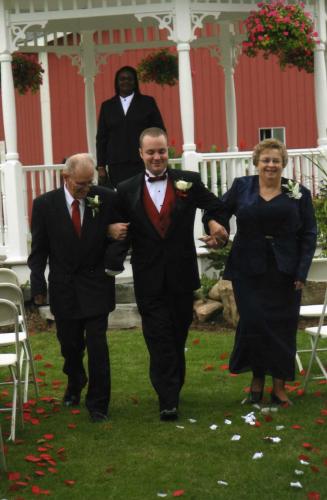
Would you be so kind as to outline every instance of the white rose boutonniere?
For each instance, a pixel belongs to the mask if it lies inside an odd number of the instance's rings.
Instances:
[[[300,191],[300,187],[299,183],[296,182],[291,180],[288,180],[288,182],[289,183],[281,185],[287,190],[287,196],[294,199],[299,199],[302,197],[302,193]]]
[[[95,217],[97,213],[98,213],[100,209],[101,201],[99,198],[99,195],[95,195],[94,197],[88,197],[86,198],[88,207],[91,208],[93,217]]]
[[[192,186],[193,184],[192,182],[188,182],[182,179],[180,180],[175,181],[176,194],[181,197],[187,197],[188,193],[187,193]]]

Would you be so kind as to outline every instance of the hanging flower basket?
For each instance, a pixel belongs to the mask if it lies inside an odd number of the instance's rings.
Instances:
[[[278,0],[270,3],[261,2],[257,4],[259,10],[251,12],[249,16],[245,21],[245,25],[247,32],[247,38],[243,43],[243,53],[250,57],[255,57],[261,50],[265,59],[273,55],[278,56],[280,65],[283,70],[287,66],[294,66],[309,73],[314,72],[313,55],[317,40],[318,33],[314,32],[314,28],[313,21],[309,13],[305,12],[303,3],[285,4],[282,0]]]
[[[24,95],[30,89],[32,93],[36,93],[39,90],[42,83],[42,74],[44,71],[39,63],[35,61],[27,55],[17,52],[13,54],[12,67],[14,83],[14,86],[21,95]]]
[[[167,85],[172,86],[176,84],[178,80],[178,57],[165,49],[156,52],[152,53],[147,56],[148,57],[143,58],[137,67],[137,71],[140,81],[144,83],[150,82],[154,82],[161,85]]]

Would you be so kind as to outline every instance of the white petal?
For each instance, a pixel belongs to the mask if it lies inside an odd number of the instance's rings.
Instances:
[[[254,453],[254,454],[252,458],[254,460],[263,458],[263,453],[261,452],[258,452]]]
[[[296,488],[303,488],[301,483],[299,482],[290,482],[290,486]]]

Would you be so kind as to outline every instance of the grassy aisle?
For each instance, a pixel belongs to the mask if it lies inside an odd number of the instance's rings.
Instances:
[[[36,405],[32,400],[26,409],[25,429],[17,433],[18,443],[7,445],[7,458],[9,473],[0,475],[0,497],[10,500],[29,499],[44,495],[60,500],[126,500],[148,500],[162,498],[157,493],[167,494],[166,498],[180,497],[190,500],[214,500],[219,499],[240,500],[327,499],[327,386],[312,381],[308,392],[304,397],[296,384],[291,389],[294,406],[265,414],[254,408],[240,404],[251,376],[247,374],[233,378],[226,369],[233,336],[227,333],[223,334],[192,332],[189,338],[187,354],[187,382],[182,394],[179,422],[175,423],[159,422],[156,398],[148,380],[148,357],[140,331],[109,333],[111,359],[112,389],[110,423],[90,424],[84,405],[78,413],[62,407],[60,403],[65,386],[57,340],[53,332],[35,334],[32,339],[38,374],[43,383],[41,390],[42,400]],[[247,425],[242,417],[254,409],[257,419],[257,426]],[[9,423],[2,414],[0,420],[4,432],[9,430]],[[265,440],[266,436],[282,438],[280,442],[275,444]],[[3,387],[0,391],[1,405],[8,401]],[[290,481],[302,483],[303,489],[290,487]],[[257,452],[263,452],[263,457],[254,461],[252,457]],[[240,441],[231,441],[233,435],[241,435]],[[304,475],[295,475],[295,470],[302,470]],[[321,496],[307,495],[315,491]],[[301,457],[308,465],[300,464]],[[224,480],[228,485],[217,484]]]

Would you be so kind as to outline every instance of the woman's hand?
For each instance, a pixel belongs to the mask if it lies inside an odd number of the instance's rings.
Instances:
[[[304,287],[304,283],[300,281],[296,281],[294,282],[295,290],[302,290]]]

